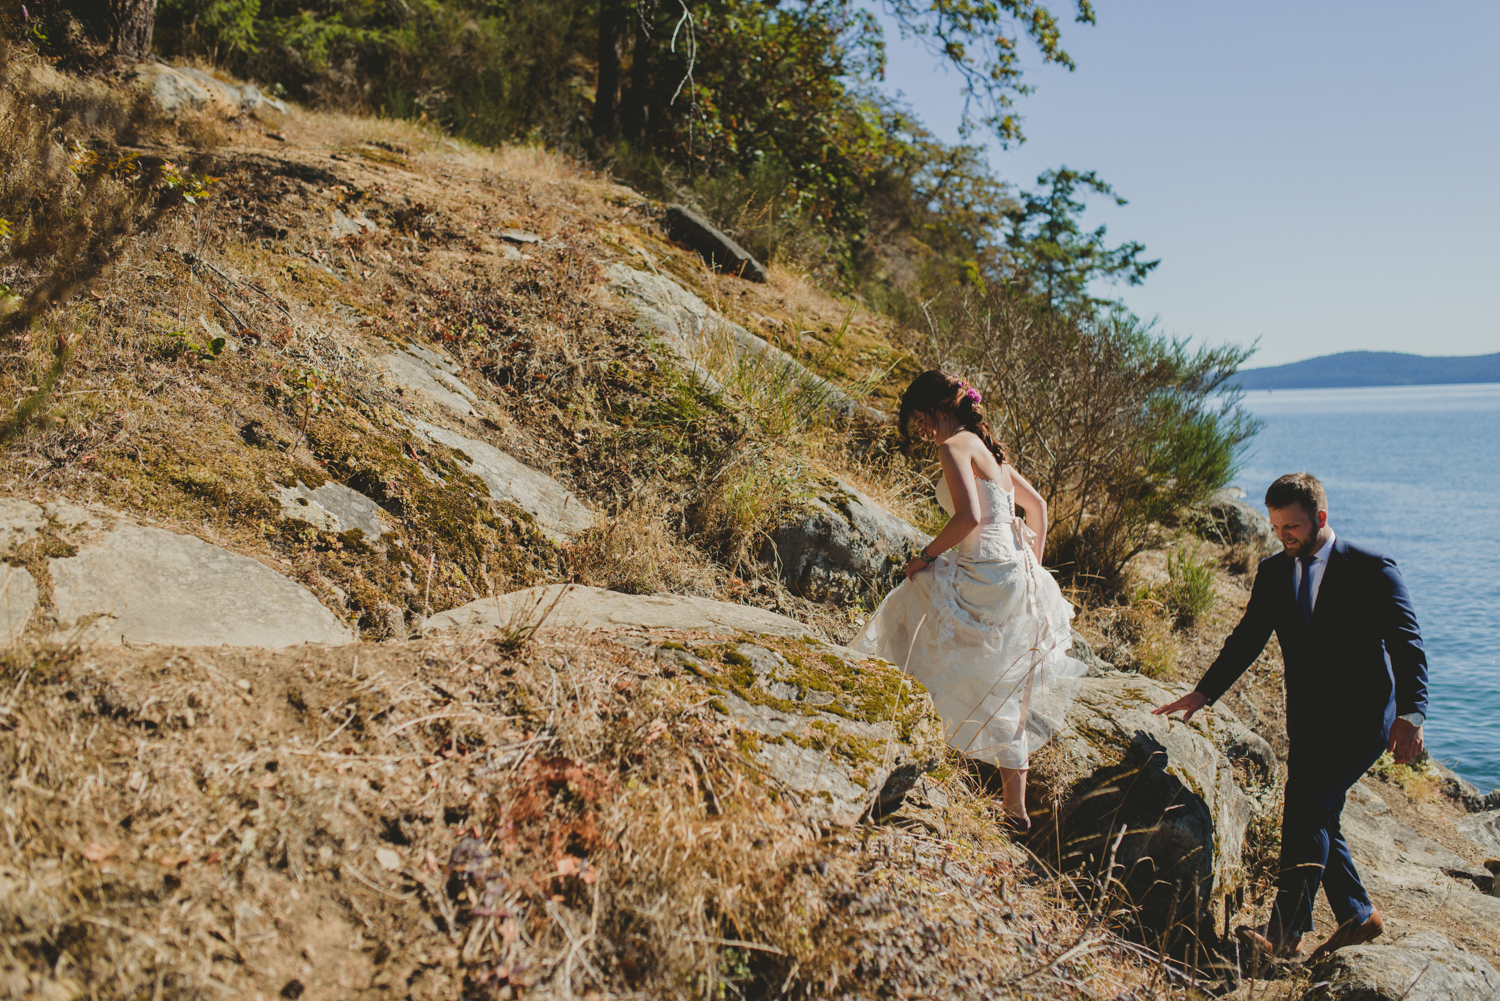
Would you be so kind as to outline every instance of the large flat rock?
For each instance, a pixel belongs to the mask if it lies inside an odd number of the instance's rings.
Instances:
[[[490,444],[429,423],[417,421],[414,426],[418,433],[429,440],[446,446],[459,453],[467,471],[479,477],[487,486],[493,499],[513,503],[533,516],[539,526],[555,534],[564,536],[590,527],[594,521],[593,511],[553,478],[526,465]]]
[[[629,628],[699,630],[729,634],[741,632],[789,636],[815,635],[811,628],[793,619],[757,608],[693,596],[675,595],[631,595],[583,585],[554,585],[527,589],[476,601],[432,616],[424,622],[423,632],[450,628],[505,629],[536,622],[544,609],[552,608],[544,623],[545,627],[588,629]]]
[[[1315,984],[1304,996],[1304,1001],[1484,1001],[1500,996],[1500,976],[1489,963],[1456,947],[1442,934],[1422,930],[1390,944],[1373,944],[1342,949],[1312,968]]]
[[[478,400],[476,394],[455,375],[456,367],[435,352],[418,345],[409,345],[401,350],[377,356],[374,360],[397,386],[461,416],[471,415]]]
[[[155,62],[138,64],[132,71],[132,79],[135,86],[146,93],[164,112],[175,113],[188,109],[199,109],[212,106],[225,113],[232,114],[269,108],[285,114],[289,108],[284,102],[268,97],[252,84],[239,85],[220,80],[195,67],[177,67]]]
[[[31,540],[46,523],[44,512],[38,505],[18,499],[0,497],[0,556],[7,555],[15,548]]]
[[[353,530],[359,530],[367,541],[373,542],[379,539],[385,530],[384,519],[386,515],[374,501],[363,494],[342,484],[330,481],[312,490],[299,481],[293,487],[279,486],[274,491],[281,505],[284,517],[305,522],[318,528],[338,534]]]
[[[909,553],[931,540],[925,534],[848,483],[834,479],[785,518],[772,534],[776,560],[784,580],[794,593],[813,600],[846,603],[879,596],[897,583]]]
[[[822,825],[850,826],[865,816],[893,811],[920,776],[936,768],[945,756],[944,730],[926,691],[888,663],[862,658],[843,647],[800,639],[778,643],[763,636],[756,641],[696,645],[692,650],[675,643],[658,648],[658,659],[676,664],[702,679],[714,699],[712,704],[742,735],[737,744],[759,773],[797,800],[803,819]]]
[[[763,265],[748,251],[704,217],[686,206],[677,205],[667,208],[663,218],[664,227],[671,238],[694,248],[712,268],[758,283],[765,283],[769,276]]]
[[[1362,780],[1350,790],[1340,824],[1363,883],[1387,917],[1388,924],[1401,923],[1418,927],[1428,920],[1441,919],[1443,927],[1464,945],[1500,953],[1500,899],[1480,891],[1480,885],[1494,879],[1481,867],[1472,865],[1453,851],[1398,820],[1368,780]]]
[[[851,396],[807,369],[792,356],[713,310],[701,298],[664,275],[647,273],[616,262],[605,269],[605,277],[616,294],[636,308],[639,327],[658,337],[669,350],[687,362],[694,374],[716,386],[721,375],[734,371],[743,379],[747,368],[760,383],[785,387],[800,394],[809,406],[822,406],[844,417],[858,415],[872,423],[885,423],[890,417]]]
[[[62,635],[95,642],[278,648],[306,643],[341,644],[355,641],[353,633],[306,589],[256,561],[192,537],[122,522],[116,528],[83,545],[77,556],[50,561],[58,622]]]
[[[1454,820],[1454,825],[1464,837],[1490,855],[1500,857],[1500,809],[1467,815]]]

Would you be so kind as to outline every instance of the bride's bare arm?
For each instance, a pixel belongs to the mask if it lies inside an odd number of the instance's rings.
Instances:
[[[963,452],[964,444],[951,439],[939,445],[938,450],[943,472],[956,510],[925,550],[935,556],[955,546],[968,536],[978,524],[979,497],[970,457]],[[906,568],[907,577],[926,568],[928,564],[919,557],[915,557]]]
[[[1033,548],[1038,561],[1041,562],[1048,524],[1047,504],[1038,491],[1014,467],[1007,464],[1005,468],[1009,473],[1017,505],[1025,509],[1027,524],[1035,534]]]

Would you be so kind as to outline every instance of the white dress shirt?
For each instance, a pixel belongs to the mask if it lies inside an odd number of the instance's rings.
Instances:
[[[1315,608],[1320,586],[1335,539],[1331,532],[1329,539],[1317,552],[1314,556],[1311,568],[1311,577],[1312,607]],[[1293,582],[1294,596],[1300,600],[1300,590],[1302,571],[1301,560],[1293,559]]]

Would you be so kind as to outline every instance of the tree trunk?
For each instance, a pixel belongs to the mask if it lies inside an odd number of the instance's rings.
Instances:
[[[633,144],[639,146],[645,143],[650,125],[650,94],[652,63],[655,40],[650,33],[651,25],[649,21],[642,20],[633,24],[633,58],[630,77],[630,86],[624,97],[621,118],[626,138]]]
[[[156,0],[115,0],[114,6],[116,22],[115,54],[120,60],[135,63],[150,59]]]
[[[610,142],[618,136],[620,124],[621,70],[621,52],[624,30],[627,19],[627,8],[618,0],[600,0],[598,21],[597,82],[592,127],[596,138]]]

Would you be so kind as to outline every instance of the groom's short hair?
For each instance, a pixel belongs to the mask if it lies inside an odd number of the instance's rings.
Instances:
[[[1327,509],[1327,497],[1325,489],[1319,480],[1308,472],[1297,472],[1281,476],[1269,487],[1265,496],[1265,503],[1268,508],[1284,508],[1294,503],[1299,505],[1311,516],[1315,518],[1318,511]]]

